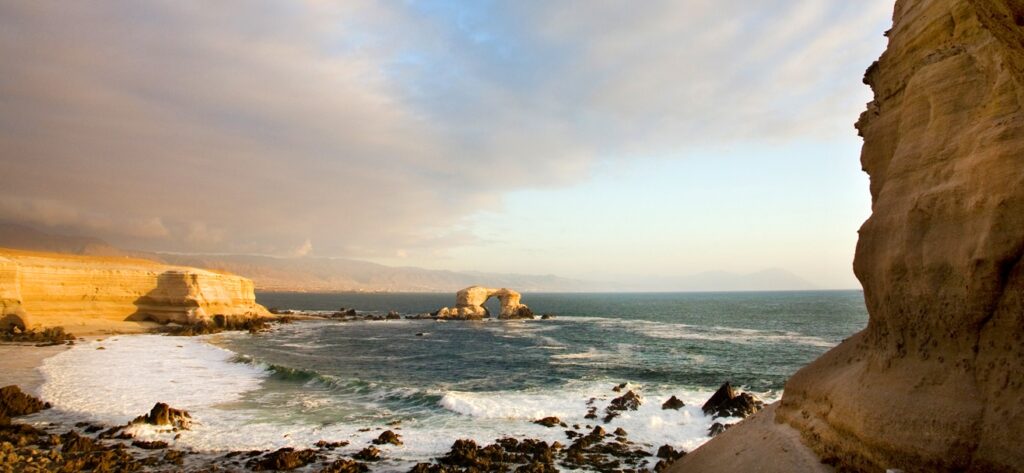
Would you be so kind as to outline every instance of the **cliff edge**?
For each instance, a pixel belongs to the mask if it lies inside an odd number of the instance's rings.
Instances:
[[[909,471],[1024,471],[1024,450],[1019,445],[1024,426],[1024,266],[1024,28],[1024,0],[898,0],[887,50],[864,78],[875,94],[856,126],[863,137],[862,166],[871,177],[872,215],[861,228],[853,268],[863,286],[870,317],[869,326],[794,375],[788,382],[776,417],[801,431],[804,441],[825,461],[841,470],[882,471],[887,467]]]
[[[193,323],[207,320],[217,315],[244,318],[270,316],[265,308],[256,303],[253,282],[240,276],[186,267],[167,265],[135,258],[84,256],[0,249],[0,329],[16,326],[23,328],[62,326],[76,334],[137,331],[145,328],[144,322],[169,323]]]

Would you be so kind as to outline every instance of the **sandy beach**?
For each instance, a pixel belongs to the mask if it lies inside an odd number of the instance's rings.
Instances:
[[[35,395],[39,395],[39,389],[45,380],[38,369],[45,359],[67,350],[71,346],[61,345],[38,347],[30,345],[0,344],[0,386],[17,385],[25,392]]]

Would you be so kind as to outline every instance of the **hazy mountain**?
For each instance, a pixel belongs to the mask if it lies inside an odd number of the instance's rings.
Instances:
[[[369,262],[348,259],[304,257],[300,258],[283,258],[247,255],[192,255],[158,254],[158,258],[167,263],[223,270],[249,277],[255,281],[260,290],[301,291],[454,291],[474,284],[497,287],[509,287],[521,291],[537,291],[568,292],[592,290],[595,284],[549,275],[530,275],[504,274],[434,270],[411,267],[392,267]]]
[[[9,223],[0,223],[0,247],[12,248],[28,250],[101,256],[117,256],[126,255],[121,250],[99,239],[90,237],[54,235],[42,232],[27,226]]]
[[[96,238],[48,234],[26,226],[0,223],[0,247],[89,255],[141,257],[171,264],[227,271],[252,279],[260,291],[394,291],[451,292],[472,285],[507,287],[526,292],[675,291],[760,291],[817,289],[814,285],[786,270],[775,268],[747,274],[712,271],[687,276],[654,278],[630,282],[603,282],[578,280],[549,275],[530,275],[438,270],[409,267],[392,267],[370,262],[339,258],[305,257],[284,258],[253,255],[205,255],[146,252],[120,249]]]

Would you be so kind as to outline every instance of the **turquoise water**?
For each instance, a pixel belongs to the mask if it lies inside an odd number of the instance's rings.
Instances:
[[[442,382],[463,389],[512,389],[544,386],[574,380],[613,379],[712,388],[727,380],[757,391],[780,390],[791,373],[866,325],[867,315],[861,291],[826,291],[818,292],[724,293],[576,294],[526,294],[523,299],[535,312],[557,314],[556,319],[499,326],[469,323],[410,322],[401,327],[377,322],[331,325],[312,331],[284,332],[274,336],[312,341],[312,347],[285,353],[262,354],[267,339],[240,340],[233,348],[271,358],[274,364],[298,367],[349,379],[363,378],[389,360],[389,372],[372,375],[376,382],[402,382],[419,386]],[[445,294],[322,294],[260,293],[257,300],[269,307],[311,310],[337,310],[340,306],[381,313],[393,310],[410,314],[429,312],[454,303],[453,296]],[[560,352],[601,354],[590,363],[569,365],[550,363]],[[345,357],[344,365],[329,363],[331,357]],[[425,338],[414,335],[424,330],[431,333]]]

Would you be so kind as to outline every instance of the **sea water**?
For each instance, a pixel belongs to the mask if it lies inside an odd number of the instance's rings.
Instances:
[[[546,428],[531,421],[555,415],[572,427],[602,425],[608,432],[622,426],[630,440],[655,450],[664,443],[690,451],[709,439],[707,430],[713,421],[699,407],[725,380],[770,402],[780,398],[786,379],[799,368],[866,325],[867,316],[861,291],[819,292],[630,294],[525,294],[523,300],[538,313],[555,313],[554,319],[480,322],[413,320],[341,322],[311,321],[283,325],[263,334],[228,333],[202,337],[118,336],[81,344],[44,362],[42,396],[56,406],[36,418],[53,421],[65,418],[120,425],[145,412],[157,401],[190,411],[196,423],[192,429],[174,434],[138,427],[132,430],[138,438],[170,441],[178,448],[213,452],[310,446],[319,440],[351,442],[336,453],[347,456],[367,446],[385,428],[401,434],[404,446],[383,446],[385,460],[373,467],[378,471],[396,471],[445,453],[457,438],[471,438],[484,445],[504,436],[568,442],[563,428]],[[393,310],[410,315],[453,304],[451,294],[262,294],[257,299],[266,306],[305,310],[336,310],[343,306],[381,314]],[[604,424],[604,407],[620,393],[611,389],[622,382],[644,398],[641,406]],[[660,405],[673,394],[687,404],[679,410],[663,410]],[[598,407],[598,419],[584,419],[590,406]]]

